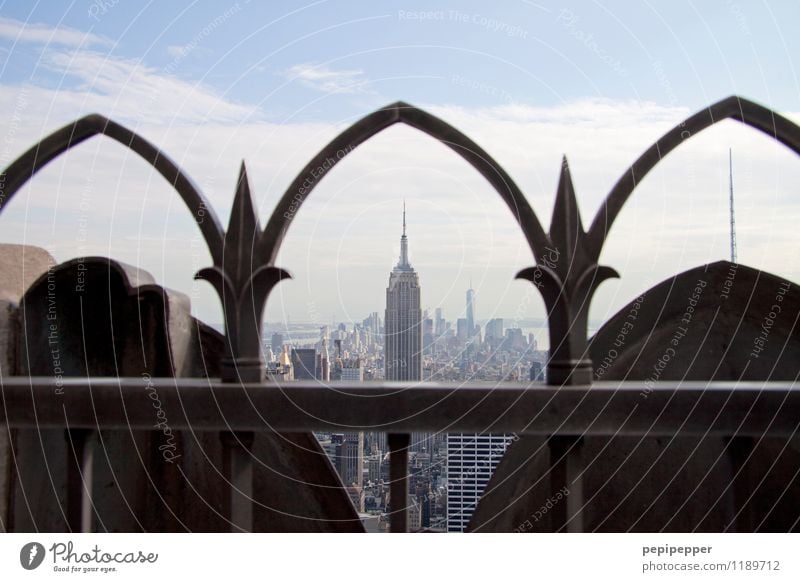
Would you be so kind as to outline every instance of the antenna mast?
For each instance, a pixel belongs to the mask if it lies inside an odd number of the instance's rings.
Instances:
[[[729,184],[730,220],[730,246],[731,262],[735,264],[737,261],[736,235],[735,228],[734,197],[732,164],[732,149],[729,148]]]

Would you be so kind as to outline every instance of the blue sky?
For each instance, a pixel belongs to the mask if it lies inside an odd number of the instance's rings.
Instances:
[[[702,106],[737,93],[797,119],[800,2],[706,2],[317,2],[308,4],[284,2],[135,3],[124,0],[65,2],[5,2],[0,7],[0,162],[4,166],[42,136],[85,113],[96,110],[140,131],[185,167],[202,186],[222,220],[226,222],[238,163],[247,160],[263,223],[288,182],[314,152],[348,124],[384,104],[401,99],[430,110],[471,136],[507,168],[547,224],[561,155],[568,154],[586,223],[624,168],[664,131]],[[296,277],[269,301],[268,319],[362,319],[368,311],[382,309],[383,289],[396,254],[399,206],[408,199],[412,258],[422,277],[425,307],[442,306],[450,319],[459,315],[470,276],[478,287],[479,317],[543,314],[543,306],[513,274],[532,262],[508,212],[471,170],[438,145],[405,128],[394,128],[359,149],[327,177],[291,228],[281,259]],[[741,261],[798,280],[800,267],[788,250],[799,241],[792,221],[799,173],[794,156],[752,131],[725,122],[672,155],[644,184],[620,219],[603,257],[621,272],[624,280],[605,284],[592,313],[600,321],[648,286],[681,269],[726,256],[727,147],[734,147],[742,211],[740,222]],[[108,254],[149,269],[160,282],[192,295],[197,314],[218,321],[217,299],[190,276],[208,260],[174,194],[131,155],[96,139],[45,170],[4,212],[4,241],[44,245],[60,260],[83,254]],[[91,221],[90,239],[76,244],[75,225],[84,218]],[[74,199],[86,199],[87,217],[75,209]]]
[[[339,119],[343,113],[355,114],[400,96],[411,102],[480,106],[495,105],[498,97],[490,91],[461,90],[450,81],[453,75],[496,88],[503,99],[546,106],[589,96],[617,99],[638,99],[697,108],[728,94],[739,93],[781,109],[793,108],[799,93],[794,58],[800,51],[800,41],[789,24],[800,20],[800,5],[795,2],[683,2],[506,2],[491,6],[484,2],[250,2],[144,3],[108,0],[89,2],[7,2],[2,5],[2,16],[30,24],[67,27],[106,39],[107,44],[89,46],[109,56],[136,59],[153,68],[171,68],[181,47],[190,48],[173,72],[182,79],[211,85],[231,99],[258,105],[265,116],[278,119],[291,114],[297,119]],[[38,51],[18,46],[3,68],[3,82],[62,81],[37,65]],[[340,74],[337,79],[354,86],[352,90],[310,105],[324,83],[290,75],[293,68],[307,63]],[[11,35],[4,35],[3,47],[12,48]],[[63,79],[65,86],[74,86],[76,79]],[[309,106],[297,112],[298,101]]]

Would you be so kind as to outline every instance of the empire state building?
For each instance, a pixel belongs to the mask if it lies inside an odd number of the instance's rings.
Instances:
[[[408,258],[408,242],[406,234],[406,216],[404,203],[403,216],[403,232],[401,238],[401,249],[399,261],[390,274],[389,282],[386,293],[385,332],[385,380],[417,381],[422,379],[422,315],[421,310],[419,276],[410,264]]]

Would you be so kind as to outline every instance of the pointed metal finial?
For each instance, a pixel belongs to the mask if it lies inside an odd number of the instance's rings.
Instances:
[[[404,198],[403,205],[403,236],[407,235],[406,234],[406,203]]]
[[[243,160],[238,179],[228,229],[224,236],[222,264],[203,269],[196,274],[196,278],[207,280],[216,290],[222,303],[225,320],[226,352],[221,362],[221,375],[224,382],[260,382],[264,380],[264,365],[260,354],[261,322],[264,306],[271,290],[279,281],[291,277],[286,271],[269,264],[260,264],[254,250],[262,234],[256,212],[245,165]]]
[[[559,252],[567,256],[581,259],[585,248],[585,235],[578,207],[574,188],[567,158],[562,156],[561,171],[551,223],[550,237]],[[576,267],[573,261],[570,266]]]
[[[261,232],[261,228],[256,214],[255,205],[251,191],[245,162],[242,161],[228,227],[224,240],[223,264],[228,275],[239,285],[243,285],[245,281],[251,274],[253,267],[253,251],[255,243]]]
[[[565,155],[562,159],[560,176],[550,229],[548,236],[551,246],[546,247],[546,252],[537,258],[537,266],[522,271],[516,276],[531,281],[542,294],[549,314],[550,358],[548,362],[547,381],[551,384],[590,384],[592,380],[592,363],[588,356],[587,342],[589,305],[596,288],[603,280],[618,276],[614,270],[607,267],[598,266],[587,243],[588,238],[582,224],[572,180],[567,160]]]

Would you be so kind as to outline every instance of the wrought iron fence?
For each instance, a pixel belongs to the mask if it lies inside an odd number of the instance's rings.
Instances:
[[[705,382],[643,384],[642,380],[595,383],[586,326],[590,303],[599,283],[618,274],[610,267],[598,265],[599,257],[613,223],[635,188],[662,158],[690,138],[721,120],[733,119],[763,132],[800,155],[800,128],[777,113],[739,97],[729,97],[702,110],[671,129],[638,158],[617,181],[586,231],[581,219],[567,161],[563,160],[552,218],[547,233],[519,187],[489,154],[453,126],[426,112],[401,102],[379,109],[349,127],[319,151],[300,172],[283,195],[263,229],[257,218],[244,163],[240,170],[229,226],[225,231],[197,185],[168,156],[134,132],[102,116],[89,115],[61,128],[32,147],[5,170],[0,212],[27,181],[57,156],[95,135],[105,135],[136,152],[176,189],[199,227],[214,263],[195,275],[209,282],[220,296],[224,317],[224,347],[219,380],[153,379],[162,405],[175,413],[170,420],[174,429],[223,432],[228,486],[227,517],[233,531],[253,531],[253,434],[263,430],[290,433],[347,427],[357,430],[384,430],[390,433],[392,497],[405,499],[408,433],[419,430],[511,432],[550,438],[553,492],[569,484],[571,495],[553,511],[554,530],[582,531],[581,438],[592,435],[718,435],[733,438],[769,435],[794,437],[800,405],[793,381],[754,384]],[[456,389],[434,383],[354,385],[335,390],[300,382],[286,385],[266,380],[261,351],[261,319],[270,291],[290,273],[275,264],[284,236],[306,199],[333,166],[366,140],[398,122],[421,130],[459,154],[489,182],[511,211],[528,242],[536,264],[516,276],[534,283],[546,303],[550,344],[546,386],[463,385]],[[153,427],[139,377],[63,379],[64,400],[47,399],[54,388],[54,378],[2,374],[2,421],[15,429],[64,428],[90,431],[148,429]],[[73,433],[71,443],[80,466],[69,481],[69,526],[74,530],[93,528],[91,482],[92,447],[85,433]],[[392,509],[391,531],[407,530],[406,508]],[[381,395],[383,407],[372,406],[368,397]]]

